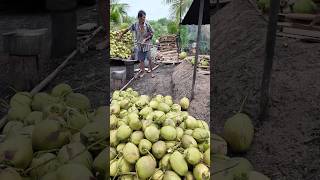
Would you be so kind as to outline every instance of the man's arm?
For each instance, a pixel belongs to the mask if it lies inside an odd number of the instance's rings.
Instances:
[[[135,29],[134,30],[134,25],[131,25],[131,26],[120,33],[120,38],[123,38],[121,37],[129,31],[134,31]]]
[[[148,25],[149,32],[147,36],[144,40],[145,41],[146,41],[150,40],[153,36],[154,32],[152,27],[150,26],[152,25]]]

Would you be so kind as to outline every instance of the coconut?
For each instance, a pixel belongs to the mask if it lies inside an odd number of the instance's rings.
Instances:
[[[149,106],[153,109],[158,109],[159,103],[159,102],[155,100],[151,100],[153,101],[150,101]]]
[[[112,160],[116,157],[117,153],[116,149],[112,147],[110,147],[110,151],[109,154],[110,160]],[[99,162],[100,162],[100,161],[99,160]]]
[[[18,132],[18,135],[21,135],[31,139],[32,138],[32,134],[34,127],[32,124],[31,126],[27,126],[23,128],[22,128],[20,132]]]
[[[198,121],[198,127],[206,130],[210,130],[208,125],[207,122],[206,122],[202,120],[198,120],[197,123]]]
[[[189,147],[197,147],[197,143],[196,141],[192,136],[188,135],[183,135],[182,138],[182,145],[184,149],[185,147],[185,149]]]
[[[193,147],[188,147],[190,148],[186,149],[185,154],[186,159],[189,164],[194,165],[198,164],[203,158],[203,155],[202,154],[197,148]]]
[[[190,102],[188,98],[184,97],[180,100],[180,105],[183,110],[187,110],[189,107]]]
[[[209,138],[209,134],[207,130],[199,128],[197,128],[193,131],[192,135],[196,140],[196,141],[200,143],[205,141]]]
[[[52,104],[47,106],[43,109],[43,117],[44,119],[52,117],[63,117],[64,112],[66,111],[66,107],[62,104],[60,104],[54,103],[56,104]]]
[[[161,137],[166,140],[169,141],[175,140],[177,137],[177,133],[175,128],[171,126],[165,126],[161,128],[160,133]]]
[[[175,128],[176,126],[176,124],[174,120],[170,119],[166,119],[163,123],[162,126],[170,126]]]
[[[131,102],[127,99],[122,99],[124,100],[121,100],[119,104],[121,109],[128,109],[129,107],[129,103]]]
[[[188,116],[188,117],[185,121],[187,130],[188,129],[194,129],[198,128],[198,124],[197,120],[193,117],[192,116]]]
[[[166,117],[165,113],[161,111],[154,111],[154,121],[158,124],[163,124],[164,120],[165,122]]]
[[[118,120],[118,119],[115,115],[111,115],[110,118],[110,129],[114,129],[117,128]]]
[[[71,133],[74,133],[72,134],[79,132],[85,125],[89,123],[89,119],[83,114],[80,113],[77,109],[69,108],[64,114],[64,116],[66,120],[68,127],[71,128]]]
[[[207,149],[204,154],[204,159],[203,159],[205,164],[209,166],[210,168],[210,149]]]
[[[121,110],[118,116],[120,117],[118,118],[126,118],[124,117],[128,116],[128,111],[126,110]]]
[[[134,105],[132,106],[128,109],[129,114],[130,113],[132,112],[133,113],[139,113],[139,109]]]
[[[226,155],[227,153],[227,142],[221,137],[215,134],[213,134],[213,136],[211,140],[213,144],[213,154],[219,154]]]
[[[166,143],[163,141],[159,141],[155,142],[152,146],[152,154],[153,154],[155,158],[160,159],[166,154]]]
[[[31,110],[29,106],[28,106],[20,105],[22,106],[11,107],[8,112],[7,119],[10,121],[20,121],[24,122],[23,121],[31,112]]]
[[[177,137],[175,137],[179,140],[181,140],[182,137],[184,133],[183,129],[179,127],[177,127],[176,130]]]
[[[24,169],[27,168],[32,160],[33,152],[31,140],[25,137],[21,136],[13,136],[15,137],[8,138],[2,143],[0,145],[0,164],[5,164],[7,163],[13,167],[18,168]]]
[[[107,169],[106,170],[107,166],[107,158],[108,148],[104,148],[106,149],[102,150],[94,160],[93,163],[93,167],[95,171],[100,173],[101,174],[105,173]],[[115,156],[115,148],[114,150],[114,148],[110,148],[110,160],[111,158],[112,160]],[[113,155],[111,153],[112,153],[111,150],[112,151],[114,151],[113,154],[114,153]],[[111,156],[113,156],[114,155],[114,157]]]
[[[123,158],[122,158],[120,159],[119,159],[118,163],[119,173],[126,173],[131,172],[134,168],[134,166],[135,165],[131,164]]]
[[[145,129],[144,133],[147,140],[148,139],[149,141],[153,143],[157,141],[158,141],[160,134],[159,128],[158,130],[155,126],[149,126]]]
[[[71,135],[70,131],[66,130],[68,129],[63,128],[59,121],[52,120],[44,120],[35,125],[35,126],[32,133],[33,134],[32,139],[33,148],[36,150],[45,150],[56,149],[61,147],[69,142]]]
[[[41,180],[59,180],[57,178],[57,174],[55,170],[54,172],[52,172],[48,173],[40,178],[38,179]]]
[[[55,97],[51,96],[48,94],[44,92],[42,92],[35,94],[33,97],[32,103],[31,104],[32,110],[37,111],[42,111],[46,108],[45,107],[59,102],[59,99]]]
[[[176,112],[180,112],[181,110],[181,106],[178,104],[173,104],[171,107],[172,111]]]
[[[188,171],[188,172],[185,177],[185,180],[194,180],[195,179],[192,172]]]
[[[249,171],[248,180],[270,180],[270,178],[269,178],[263,174],[259,172],[255,171],[251,171],[250,173]]]
[[[118,128],[117,133],[116,135],[118,140],[121,141],[125,140],[130,137],[130,136],[132,132],[132,130],[129,126],[125,125],[122,125]]]
[[[139,116],[138,115],[134,113],[130,113],[128,116],[129,121],[129,125],[132,130],[140,130],[142,127],[142,123],[139,119]]]
[[[12,168],[7,168],[3,169],[0,169],[0,179],[3,180],[22,180],[22,178],[17,171]]]
[[[118,128],[123,125],[128,125],[127,121],[124,119],[122,119],[118,121],[117,128]]]
[[[163,180],[181,180],[181,179],[178,174],[172,171],[166,171],[164,175]]]
[[[185,159],[184,160],[184,156],[178,151],[175,151],[170,157],[169,162],[170,160],[170,164],[172,168],[177,174],[181,176],[185,176],[187,174],[188,170],[188,165]]]
[[[139,178],[140,179],[146,179],[151,177],[154,173],[155,172],[157,163],[156,163],[155,159],[154,159],[150,156],[142,156],[137,162],[135,166],[136,171]]]
[[[116,133],[117,135],[117,130],[111,130],[110,133],[110,143],[111,147],[115,147],[119,144],[119,140],[117,138]]]
[[[150,112],[146,117],[145,119],[148,120],[153,121],[154,117],[154,113],[152,112]]]
[[[166,113],[170,111],[170,106],[168,104],[164,103],[159,103],[158,110],[163,112]]]
[[[185,130],[184,133],[185,135],[189,135],[192,136],[193,132],[193,130],[189,129]]]
[[[251,171],[253,171],[253,167],[251,163],[246,159],[241,157],[233,157],[235,158],[231,158],[231,162],[233,162],[238,165],[233,167],[230,171],[233,175],[235,178],[239,178],[243,176],[247,176],[247,174]]]
[[[198,164],[194,167],[193,172],[193,174],[196,180],[209,180],[210,178],[210,171],[208,167],[201,163],[199,164]]]
[[[91,169],[93,159],[92,158],[91,154],[87,151],[85,146],[83,144],[79,143],[75,142],[77,143],[73,143],[65,145],[61,148],[57,156],[58,161],[63,164],[67,163],[71,163],[80,164],[87,167],[89,169]]]
[[[116,175],[118,171],[118,160],[115,160],[111,162],[110,165],[110,176],[112,177],[116,176]]]
[[[179,55],[179,59],[183,60],[184,59],[187,57],[187,53],[185,52],[181,52]]]
[[[69,94],[73,92],[73,91],[70,85],[63,83],[57,85],[52,89],[51,94],[52,96],[57,97],[64,97]]]
[[[144,133],[141,131],[134,131],[131,135],[130,140],[133,144],[138,145],[139,145],[140,141],[144,138]]]
[[[183,120],[185,120],[189,117],[189,113],[186,111],[181,111],[180,114],[182,116]]]
[[[198,143],[198,148],[200,151],[200,152],[204,153],[206,150],[210,148],[209,138],[208,140],[203,142],[199,144]]]
[[[129,142],[130,143],[127,143],[123,149],[123,155],[124,159],[128,161],[128,162],[132,164],[136,163],[136,162],[140,157],[139,151],[138,147],[134,144]]]
[[[85,95],[78,93],[71,93],[66,96],[66,100],[65,101],[68,106],[79,109],[81,111],[87,112],[91,107],[90,101]]]
[[[146,155],[148,152],[149,151],[150,151],[152,147],[152,143],[148,140],[146,139],[142,139],[140,142],[138,148],[139,146],[139,151],[142,155]]]
[[[125,148],[126,143],[121,143],[117,145],[116,149],[118,153],[122,153],[124,146]]]
[[[152,175],[151,179],[154,180],[162,180],[164,175],[164,172],[162,170],[158,169],[158,171],[157,169],[153,175]]]
[[[90,145],[98,141],[102,141],[100,140],[104,139],[106,140],[108,136],[109,138],[109,132],[107,129],[107,122],[105,121],[94,121],[96,122],[89,123],[84,126],[81,130],[80,132],[81,142],[86,146]],[[105,148],[106,147],[102,144],[97,144],[97,145],[90,149],[91,150],[95,150],[99,151]]]
[[[79,164],[65,164],[67,165],[63,165],[57,169],[57,179],[62,180],[94,180],[96,179],[91,172],[91,171],[84,166]]]
[[[168,149],[168,153],[170,149],[175,148],[173,147],[177,144],[176,141],[167,141],[165,142],[166,144],[166,148]]]
[[[149,126],[153,124],[153,121],[151,120],[143,120],[141,121],[142,123],[142,130],[145,131],[145,129]]]
[[[160,102],[164,102],[164,97],[162,95],[158,94],[159,95],[156,95],[154,99],[160,103]]]
[[[30,106],[32,101],[32,95],[28,92],[19,92],[15,94],[10,100],[9,104],[11,107],[24,106]]]
[[[159,162],[159,168],[165,171],[170,170],[171,170],[170,159],[171,154],[165,154]]]
[[[30,175],[33,177],[41,177],[50,172],[52,172],[56,170],[60,165],[56,158],[56,155],[51,153],[39,153],[41,154],[37,154],[32,160],[31,165],[30,163],[30,168],[34,168],[30,171]]]
[[[18,131],[21,131],[23,127],[23,123],[19,121],[9,121],[4,127],[2,133],[5,135],[9,136],[11,134],[16,134],[20,132]]]
[[[226,140],[229,144],[231,148],[234,152],[245,152],[249,149],[253,139],[254,133],[254,127],[253,127],[251,119],[245,114],[241,113],[237,113],[226,121],[224,128],[223,135]]]
[[[70,143],[79,142],[81,142],[81,137],[79,136],[81,136],[80,132],[73,134],[71,138]]]
[[[119,177],[119,180],[134,180],[134,177],[136,176],[130,175],[123,175]]]
[[[311,0],[298,0],[294,3],[293,8],[293,12],[296,13],[312,14],[316,12],[317,8],[317,5]]]
[[[181,129],[186,130],[186,126],[185,122],[182,122],[179,126]]]
[[[140,109],[139,115],[143,117],[144,118],[146,118],[148,114],[149,114],[154,110],[150,107],[147,106],[145,107],[141,110]]]
[[[24,120],[24,124],[27,125],[32,125],[36,124],[44,119],[43,112],[38,111],[34,111],[30,113]]]

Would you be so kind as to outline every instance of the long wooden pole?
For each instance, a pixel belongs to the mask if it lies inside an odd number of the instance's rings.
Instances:
[[[202,22],[203,18],[204,1],[205,0],[200,0],[199,14],[198,23],[197,42],[196,47],[196,51],[195,62],[193,74],[192,87],[190,100],[192,100],[194,97],[194,91],[196,76],[197,66],[198,62],[199,50],[199,46],[201,31]]]
[[[269,19],[267,35],[266,42],[266,48],[265,50],[266,54],[265,58],[263,75],[261,87],[260,111],[260,120],[264,120],[266,116],[266,113],[268,109],[269,94],[270,88],[270,82],[272,71],[274,52],[275,48],[276,36],[277,28],[278,14],[280,6],[280,4],[278,0],[271,0],[270,5],[271,8],[269,14]]]

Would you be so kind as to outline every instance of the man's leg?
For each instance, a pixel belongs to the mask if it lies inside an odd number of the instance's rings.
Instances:
[[[154,76],[152,68],[152,63],[151,52],[149,52],[151,51],[147,52],[147,57],[149,61],[149,72],[151,73],[152,79]]]
[[[140,65],[141,74],[140,77],[143,77],[145,72],[144,61],[145,57],[145,53],[141,51],[139,51],[138,54],[138,58]]]

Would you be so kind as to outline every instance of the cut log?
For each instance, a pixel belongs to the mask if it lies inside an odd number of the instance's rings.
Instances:
[[[279,14],[280,17],[284,17],[288,19],[297,20],[309,21],[313,21],[313,20],[316,16],[317,15],[309,14],[305,14],[295,13],[292,13],[288,14]]]

